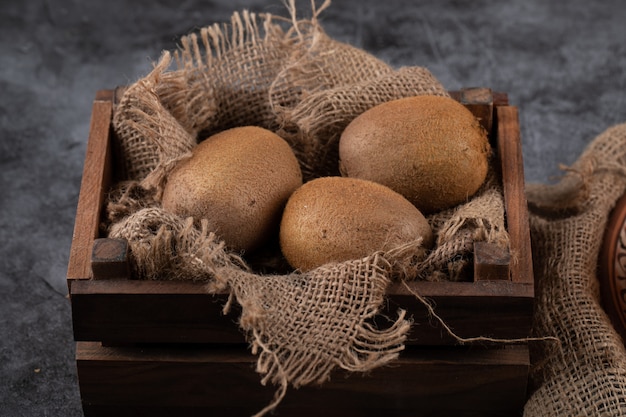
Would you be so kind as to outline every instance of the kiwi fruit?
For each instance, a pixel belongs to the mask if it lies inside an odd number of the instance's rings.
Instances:
[[[225,243],[228,248],[239,251],[253,251],[272,237],[276,238],[283,208],[291,193],[302,185],[302,175],[299,163],[288,143],[272,131],[257,126],[242,126],[223,131],[213,135],[200,142],[193,150],[190,158],[182,160],[168,176],[162,198],[162,205],[164,209],[185,217],[193,217],[197,222],[206,218],[210,227]]]
[[[282,253],[291,266],[302,271],[306,271],[331,262],[339,262],[366,257],[380,250],[388,250],[423,238],[422,247],[430,247],[433,242],[433,233],[426,219],[416,207],[399,194],[385,186],[366,180],[336,176],[318,178],[307,182],[293,193],[287,202],[280,225],[279,239]]]
[[[340,175],[369,180],[385,185],[404,196],[426,215],[463,203],[476,193],[486,178],[491,150],[486,131],[475,116],[464,106],[450,97],[422,95],[385,102],[366,111],[352,120],[342,133],[339,141]]]

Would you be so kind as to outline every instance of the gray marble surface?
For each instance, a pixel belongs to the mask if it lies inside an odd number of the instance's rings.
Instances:
[[[233,11],[245,9],[285,15],[285,6],[278,0],[148,1],[104,0],[3,0],[0,4],[0,260],[0,416],[82,416],[74,362],[71,317],[65,277],[88,132],[91,102],[97,90],[131,82],[147,73],[162,49],[174,49],[180,36],[208,24],[227,20]],[[526,182],[549,182],[559,175],[558,163],[571,164],[595,136],[614,124],[626,122],[626,9],[622,0],[604,1],[571,0],[465,1],[336,0],[320,19],[328,34],[369,51],[394,66],[419,65],[429,68],[448,90],[471,86],[484,86],[509,93],[510,101],[520,108]],[[304,17],[308,2],[303,1],[300,8]]]

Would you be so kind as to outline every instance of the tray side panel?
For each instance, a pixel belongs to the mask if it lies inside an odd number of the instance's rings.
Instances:
[[[277,416],[424,416],[508,416],[521,414],[526,395],[525,378],[529,365],[528,348],[519,346],[506,349],[417,349],[403,352],[393,366],[379,368],[364,375],[339,372],[320,387],[289,388],[285,398],[276,411]],[[254,371],[255,358],[245,349],[218,350],[209,348],[189,350],[181,349],[160,349],[104,348],[95,343],[78,343],[77,360],[82,399],[86,417],[105,415],[129,416],[148,415],[152,416],[173,415],[176,411],[188,416],[209,415],[249,416],[270,404],[276,386],[260,386],[261,376]]]
[[[93,241],[98,235],[98,228],[106,191],[109,189],[112,169],[112,159],[110,141],[110,127],[112,115],[112,94],[108,91],[102,91],[97,94],[93,103],[89,137],[87,145],[86,154],[81,183],[67,273],[68,284],[71,288],[71,280],[86,279],[91,278],[91,252]]]
[[[447,293],[441,288],[435,288],[432,284],[443,284],[417,282],[409,284],[412,292],[421,296],[422,300],[402,288],[398,288],[388,299],[384,316],[394,317],[396,309],[405,309],[414,321],[406,345],[438,346],[457,345],[461,343],[500,344],[505,340],[523,340],[530,334],[533,308],[533,297],[528,294],[533,291],[531,286],[505,281],[485,281],[474,283],[458,283]],[[441,319],[453,334],[451,334],[425,306],[425,302],[432,306],[436,315]],[[462,292],[463,287],[467,288],[467,293]]]
[[[207,292],[202,283],[163,281],[108,280],[104,281],[84,280],[73,284],[72,307],[74,336],[77,341],[103,341],[107,343],[245,343],[245,338],[237,324],[237,318],[240,312],[236,307],[227,316],[221,312],[228,299],[227,294],[212,295]],[[453,345],[459,343],[443,329],[413,293],[418,294],[434,306],[436,312],[459,337],[468,338],[481,336],[502,339],[518,339],[527,337],[530,331],[533,302],[531,285],[500,281],[485,281],[474,283],[445,283],[413,282],[406,285],[394,283],[390,289],[388,298],[377,324],[383,327],[389,324],[383,317],[396,317],[398,308],[406,310],[415,322],[406,344],[433,345]]]
[[[525,190],[524,173],[519,125],[518,109],[514,106],[496,106],[497,132],[497,144],[502,166],[502,176],[507,224],[511,245],[511,278],[513,282],[523,282],[530,283],[534,282],[533,273],[532,258],[528,211]]]

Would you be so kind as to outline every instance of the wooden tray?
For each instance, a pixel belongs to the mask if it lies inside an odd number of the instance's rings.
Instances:
[[[615,329],[626,342],[626,195],[623,195],[617,202],[610,215],[603,239],[603,243],[599,258],[599,277],[602,306],[607,313]]]
[[[113,154],[116,137],[110,126],[117,92],[103,89],[95,97],[67,276],[71,302],[80,386],[86,415],[104,415],[111,412],[158,415],[158,410],[201,410],[226,411],[229,387],[218,380],[222,377],[232,385],[234,407],[245,414],[265,406],[272,396],[258,385],[259,377],[253,370],[254,357],[246,350],[245,341],[235,322],[238,312],[225,316],[220,313],[227,296],[207,294],[201,283],[162,281],[143,281],[130,279],[126,242],[100,237],[99,230],[105,194],[116,178]],[[301,403],[319,407],[313,414],[326,413],[347,394],[340,415],[350,415],[347,410],[359,410],[357,399],[366,394],[371,400],[354,415],[366,415],[365,410],[391,413],[410,410],[412,415],[436,415],[425,403],[440,404],[435,408],[461,415],[470,415],[474,412],[508,415],[521,409],[525,400],[529,364],[528,347],[523,343],[505,347],[499,344],[483,344],[471,347],[461,346],[430,317],[425,307],[401,284],[393,284],[389,290],[387,307],[392,314],[400,306],[409,311],[416,323],[409,337],[409,347],[395,366],[373,372],[370,376],[339,376],[324,388],[299,390],[280,415],[293,415]],[[468,107],[482,121],[496,150],[503,182],[507,229],[511,238],[511,254],[485,244],[475,244],[472,280],[468,282],[412,282],[409,289],[433,302],[437,313],[459,337],[485,336],[497,339],[521,339],[529,335],[532,319],[534,292],[530,239],[517,108],[509,105],[507,96],[483,87],[451,92],[452,96]],[[166,395],[182,382],[194,400]],[[246,386],[245,401],[236,395],[238,380]],[[396,378],[407,383],[388,385]],[[213,378],[213,373],[219,371],[220,378]]]

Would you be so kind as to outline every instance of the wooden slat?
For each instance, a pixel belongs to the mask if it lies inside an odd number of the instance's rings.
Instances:
[[[524,339],[530,334],[533,309],[533,288],[531,284],[514,283],[506,280],[463,282],[412,282],[407,289],[404,284],[394,283],[389,290],[389,295],[385,310],[386,315],[393,317],[398,308],[406,309],[414,321],[406,343],[427,346],[457,345],[459,341],[442,327],[439,321],[433,318],[424,304],[424,300],[430,303],[435,312],[454,333],[459,338],[468,338],[485,337],[497,339]],[[415,294],[423,299],[418,299]]]
[[[474,281],[487,280],[510,280],[510,263],[511,259],[509,250],[492,243],[484,242],[475,242],[473,251],[474,257],[473,261],[474,265]]]
[[[465,91],[472,90],[486,90],[490,91],[493,105],[496,106],[509,105],[508,94],[504,92],[496,91],[483,87],[470,87],[457,90],[450,90],[449,93],[451,97],[458,101],[463,101],[462,97]]]
[[[405,416],[504,416],[521,415],[526,395],[525,379],[529,366],[528,348],[524,346],[512,346],[504,349],[406,349],[391,365],[376,369],[364,375],[338,371],[322,387],[303,387],[297,390],[289,389],[285,398],[276,411],[276,416]],[[203,416],[208,415],[250,416],[270,403],[276,387],[260,385],[260,376],[254,369],[256,359],[245,347],[222,349],[199,346],[193,349],[148,347],[134,348],[119,348],[103,347],[96,343],[77,343],[77,363],[81,394],[86,417],[107,416],[146,416],[155,417],[167,415]]]
[[[129,256],[129,247],[128,242],[124,239],[99,238],[94,240],[91,258],[91,266],[93,279],[131,279],[131,270]]]
[[[75,282],[72,289],[72,306],[74,337],[80,341],[105,341],[109,343],[246,343],[237,325],[238,310],[224,317],[221,310],[227,299],[227,294],[208,295],[202,283],[165,281],[91,280]],[[405,309],[415,321],[409,336],[408,344],[433,345],[449,345],[459,343],[443,330],[437,321],[433,320],[424,306],[411,291],[435,304],[436,312],[457,335],[464,338],[482,336],[504,339],[515,339],[528,337],[532,314],[532,285],[514,284],[508,281],[454,282],[414,282],[409,284],[410,290],[395,282],[389,289],[389,296],[383,313],[394,318],[399,308]],[[388,323],[380,322],[381,327]]]
[[[110,126],[112,115],[112,96],[111,92],[104,90],[98,92],[93,103],[89,137],[87,146],[73,235],[68,265],[67,277],[70,287],[72,280],[87,279],[91,278],[91,250],[94,239],[98,236],[98,229],[105,193],[109,185],[108,181],[111,175],[111,151],[109,142]]]
[[[474,115],[479,121],[485,130],[490,133],[492,132],[493,112],[493,96],[491,90],[487,88],[467,88],[462,90],[461,91],[460,102],[466,106]]]
[[[510,236],[512,261],[511,266],[511,277],[513,282],[533,282],[533,270],[528,210],[525,192],[524,172],[519,124],[518,109],[513,106],[496,106],[497,124],[497,140],[498,150],[502,166],[502,179],[503,183],[507,230]]]
[[[72,287],[72,310],[74,338],[79,341],[103,341],[109,344],[124,343],[245,343],[244,337],[237,326],[238,310],[227,316],[223,315],[222,310],[227,300],[227,294],[216,296],[208,294],[202,283],[162,281],[101,280],[76,281]]]

